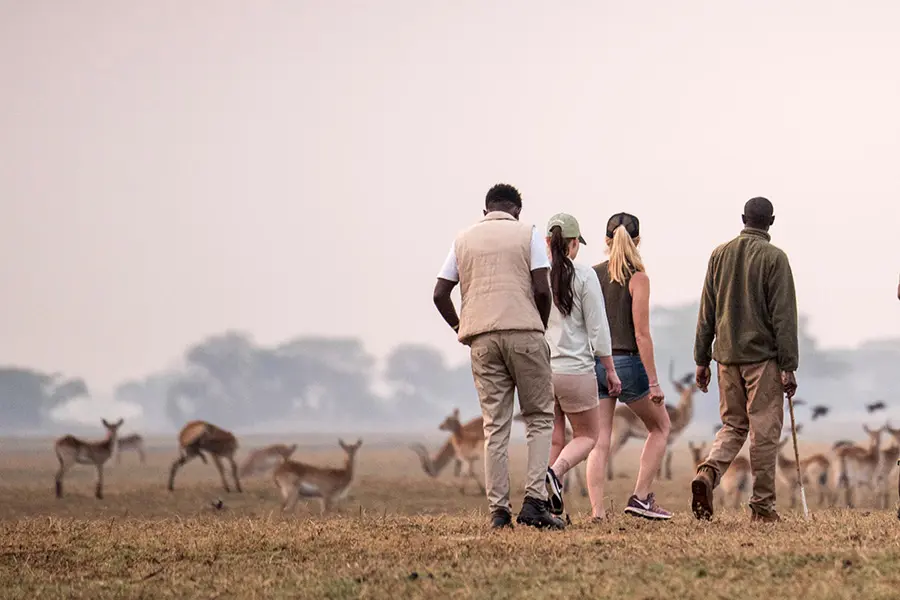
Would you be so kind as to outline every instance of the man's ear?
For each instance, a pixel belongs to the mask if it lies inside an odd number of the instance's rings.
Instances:
[[[744,225],[746,225],[746,216],[742,214],[741,218]]]
[[[770,220],[770,221],[769,225],[771,226],[775,221],[775,216],[773,215]]]
[[[486,209],[483,210],[483,215],[485,216],[487,215],[489,211]]]

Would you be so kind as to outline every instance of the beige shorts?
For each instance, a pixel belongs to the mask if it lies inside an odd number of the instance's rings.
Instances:
[[[553,373],[552,380],[555,400],[560,406],[563,412],[568,414],[583,412],[599,405],[599,398],[597,380],[595,373],[575,374],[561,374]]]

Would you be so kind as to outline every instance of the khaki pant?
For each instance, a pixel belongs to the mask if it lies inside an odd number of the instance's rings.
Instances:
[[[541,500],[547,500],[545,482],[550,452],[554,414],[554,399],[551,381],[550,352],[543,333],[535,331],[500,331],[482,334],[472,339],[470,346],[472,371],[482,410],[485,441],[485,475],[487,496],[491,510],[504,509],[511,512],[509,493],[508,448],[514,410],[514,391],[518,392],[519,402],[526,427],[528,452],[526,482],[526,495]]]
[[[784,391],[779,370],[776,361],[770,360],[765,362],[743,365],[718,365],[718,383],[720,394],[720,413],[723,426],[718,432],[707,459],[699,468],[709,467],[714,473],[714,485],[718,485],[721,477],[741,450],[749,433],[750,437],[750,460],[753,478],[753,492],[750,502],[751,507],[766,511],[774,509],[776,497],[775,489],[777,452],[784,419]]]

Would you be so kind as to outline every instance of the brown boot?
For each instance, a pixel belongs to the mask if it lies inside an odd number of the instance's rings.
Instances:
[[[780,517],[775,509],[765,509],[751,506],[751,522],[775,523],[781,521]]]
[[[693,513],[698,520],[703,519],[710,520],[713,515],[713,499],[714,477],[708,468],[701,467],[693,480],[691,485],[692,497],[692,509]]]

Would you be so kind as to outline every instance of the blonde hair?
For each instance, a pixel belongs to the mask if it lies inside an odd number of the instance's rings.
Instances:
[[[620,225],[615,230],[612,238],[606,237],[609,257],[608,272],[611,281],[625,285],[629,277],[638,271],[643,272],[645,268],[637,246],[640,240],[640,235],[633,240],[624,225]]]

